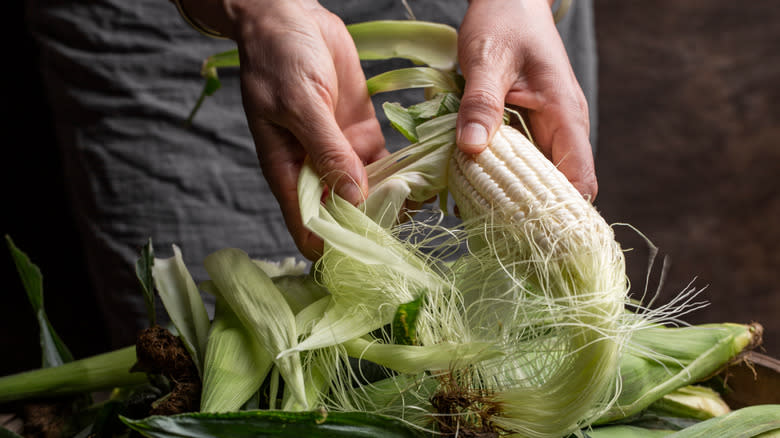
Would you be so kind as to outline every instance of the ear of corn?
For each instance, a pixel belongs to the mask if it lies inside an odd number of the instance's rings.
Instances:
[[[670,438],[727,437],[762,437],[766,438],[777,437],[780,433],[780,405],[758,405],[739,409],[727,414],[701,422],[669,435]]]
[[[326,252],[315,268],[332,296],[323,317],[294,349],[302,351],[344,344],[351,355],[364,357],[370,349],[393,348],[374,342],[361,349],[359,337],[390,322],[397,307],[424,294],[426,298],[417,327],[420,351],[444,350],[446,344],[457,340],[469,349],[492,344],[499,355],[477,358],[465,365],[449,363],[446,377],[428,394],[419,393],[416,400],[418,408],[461,392],[480,402],[455,413],[452,425],[489,412],[489,426],[530,436],[561,436],[595,420],[617,396],[616,378],[619,355],[633,321],[623,312],[626,284],[622,254],[609,226],[541,153],[513,128],[503,126],[485,158],[460,156],[454,143],[455,115],[438,115],[414,128],[419,142],[368,167],[369,180],[374,188],[366,202],[366,212],[379,223],[366,222],[367,215],[331,193],[325,206],[318,206],[322,185],[310,183],[317,176],[304,168],[299,193],[304,222],[326,241]],[[398,243],[398,234],[411,227],[419,232],[427,226],[413,221],[407,227],[394,225],[404,199],[423,200],[446,189],[452,193],[464,219],[463,231],[455,233],[455,243],[446,237],[452,231],[430,227],[433,239],[444,237],[441,252],[467,238],[471,251],[447,269],[430,272],[432,261],[417,248]],[[406,371],[429,371],[441,367],[441,363],[423,361],[421,368],[402,368]],[[389,207],[380,200],[396,190],[402,193]],[[344,382],[332,392],[349,391],[350,377],[330,379]],[[371,207],[376,199],[381,208]]]
[[[713,373],[749,346],[755,344],[760,337],[760,330],[753,326],[726,323],[677,328],[657,326],[641,329],[634,332],[627,351],[621,359],[620,368],[621,392],[616,404],[597,421],[598,425],[628,417],[638,413],[666,394],[697,381]]]

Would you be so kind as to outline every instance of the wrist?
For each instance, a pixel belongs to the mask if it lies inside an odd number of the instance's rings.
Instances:
[[[246,13],[252,3],[257,3],[256,1],[238,0],[171,0],[175,5],[186,22],[201,33],[211,37],[236,39],[238,24],[240,20]]]

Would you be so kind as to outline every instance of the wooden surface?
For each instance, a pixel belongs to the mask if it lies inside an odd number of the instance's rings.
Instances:
[[[617,0],[596,0],[596,24],[600,57],[600,117],[597,165],[600,187],[597,205],[610,222],[629,222],[648,237],[670,260],[668,276],[663,288],[662,302],[689,285],[705,289],[700,296],[711,305],[683,318],[692,322],[759,322],[765,326],[765,352],[777,356],[780,352],[780,195],[780,28],[780,9],[774,1],[735,2],[724,0],[667,0],[648,2]],[[637,248],[629,258],[634,290],[641,290],[646,270],[646,246],[636,234],[623,228],[617,234],[626,247]]]

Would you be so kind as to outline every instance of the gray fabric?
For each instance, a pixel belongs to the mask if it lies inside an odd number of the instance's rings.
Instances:
[[[40,63],[51,102],[71,198],[88,255],[87,264],[100,305],[104,309],[114,347],[132,343],[137,329],[144,324],[144,309],[133,267],[141,246],[151,237],[158,256],[171,256],[171,245],[178,245],[197,282],[205,278],[202,262],[207,254],[224,247],[239,247],[255,258],[275,259],[298,255],[276,203],[260,173],[251,137],[242,111],[236,70],[220,72],[224,87],[204,104],[191,128],[183,124],[201,89],[200,65],[205,56],[234,47],[231,42],[205,38],[185,25],[168,0],[92,0],[88,1],[28,0],[28,24],[40,47]],[[569,55],[595,103],[595,58],[590,1],[576,0],[574,9],[562,24],[562,34],[578,41]],[[400,0],[331,0],[323,3],[348,23],[373,19],[406,18]],[[467,2],[411,0],[417,18],[445,22],[457,27]],[[387,128],[388,145],[402,145],[401,137]],[[403,95],[393,100],[409,99]]]
[[[598,120],[598,62],[594,24],[593,0],[573,0],[569,11],[557,25],[558,29],[567,51],[573,70],[588,103],[590,120],[590,141],[594,151],[597,144]],[[557,7],[557,3],[552,6]]]

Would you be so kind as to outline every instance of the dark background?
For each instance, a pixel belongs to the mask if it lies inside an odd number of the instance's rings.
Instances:
[[[699,297],[710,302],[709,307],[683,317],[690,322],[761,322],[765,327],[765,349],[770,355],[780,356],[780,229],[777,225],[780,214],[780,48],[780,10],[774,0],[743,3],[726,0],[669,0],[657,1],[595,0],[600,63],[599,138],[596,161],[601,190],[595,203],[609,221],[633,224],[669,258],[668,275],[658,302],[666,301],[693,281],[693,287],[705,288]],[[11,27],[3,72],[6,113],[2,173],[2,219],[0,233],[9,234],[43,271],[46,306],[52,323],[77,358],[105,351],[108,342],[81,261],[83,255],[66,198],[51,119],[35,62],[36,49],[22,27],[22,2],[10,2],[16,27]],[[0,249],[2,284],[0,306],[0,375],[40,366],[36,322],[7,251]],[[635,289],[641,290],[646,270],[647,245],[636,233],[619,227],[616,234],[626,248],[635,248],[629,255],[629,272]]]
[[[780,92],[780,9],[775,1],[736,2],[724,0],[668,0],[656,1],[596,0],[596,26],[600,57],[600,126],[596,166],[601,188],[596,203],[609,222],[629,222],[647,236],[671,262],[661,301],[684,289],[693,279],[695,287],[706,287],[700,296],[711,303],[709,307],[684,317],[688,322],[759,322],[765,326],[765,349],[775,357],[780,355]],[[635,234],[624,230],[617,233],[624,246],[638,248],[630,257],[630,275],[634,286],[641,287],[646,265],[644,243]]]

